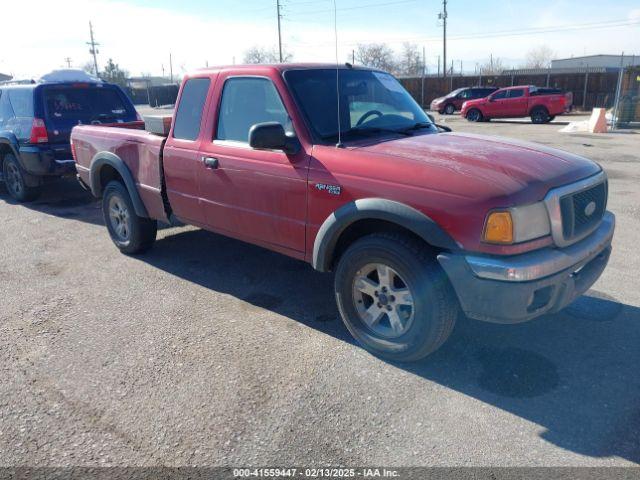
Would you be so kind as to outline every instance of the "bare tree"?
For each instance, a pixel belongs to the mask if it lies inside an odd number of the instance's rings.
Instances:
[[[279,56],[277,48],[266,49],[265,47],[253,46],[244,52],[243,60],[245,64],[256,64],[275,63],[279,63]],[[283,64],[291,61],[294,55],[284,50],[283,51]]]
[[[423,60],[416,44],[406,42],[403,43],[403,47],[398,64],[398,73],[405,76],[412,77],[423,75]]]
[[[498,57],[492,57],[487,61],[479,66],[479,70],[480,74],[485,75],[497,75],[501,74],[505,67],[502,60]]]
[[[546,45],[542,45],[529,50],[526,55],[525,67],[534,69],[549,68],[551,65],[551,61],[555,56],[555,52],[551,48]]]
[[[396,71],[396,63],[394,59],[394,52],[389,46],[383,43],[374,43],[372,44],[360,44],[358,45],[355,53],[356,61],[365,66],[391,72]]]

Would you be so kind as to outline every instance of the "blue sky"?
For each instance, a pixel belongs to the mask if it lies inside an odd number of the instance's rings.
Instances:
[[[240,62],[244,51],[254,44],[273,49],[277,44],[275,0],[61,0],[55,3],[48,0],[31,0],[28,9],[40,12],[35,21],[30,17],[30,34],[27,39],[21,32],[19,24],[10,25],[16,32],[4,32],[5,38],[22,38],[17,47],[0,51],[0,71],[32,76],[44,70],[63,66],[65,57],[71,57],[73,66],[80,66],[89,60],[85,42],[88,36],[88,21],[92,20],[101,45],[100,64],[111,57],[134,74],[144,73],[159,74],[163,66],[168,72],[168,52],[173,53],[175,74],[209,64]],[[640,2],[628,0],[609,1],[547,0],[524,1],[520,0],[449,0],[448,58],[455,60],[456,70],[462,60],[464,70],[472,70],[492,54],[508,65],[517,66],[522,63],[528,50],[541,45],[549,46],[558,57],[588,54],[625,52],[640,55],[640,24],[603,28],[580,28],[562,32],[542,32],[531,35],[492,35],[497,32],[623,20],[640,22]],[[441,0],[338,0],[339,59],[346,60],[357,43],[385,42],[399,52],[405,40],[426,48],[428,65],[434,70],[442,48],[441,29],[437,16],[441,8]],[[284,44],[297,61],[330,61],[334,57],[332,0],[282,0],[284,16],[282,26]],[[8,16],[24,17],[27,3],[11,2],[3,8]]]

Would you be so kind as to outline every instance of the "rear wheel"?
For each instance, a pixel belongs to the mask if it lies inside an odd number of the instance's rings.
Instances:
[[[141,253],[149,249],[155,240],[157,232],[157,221],[147,218],[139,217],[136,213],[128,191],[123,184],[117,181],[111,181],[107,186],[104,191],[102,204],[104,219],[113,242],[123,253],[130,254]]]
[[[447,104],[444,109],[444,113],[448,115],[450,115],[454,114],[455,110],[455,106],[452,104]]]
[[[335,284],[336,299],[341,316],[346,326],[354,337],[365,349],[383,358],[398,361],[413,361],[423,358],[441,346],[451,333],[458,313],[457,300],[445,274],[424,245],[410,237],[400,234],[374,234],[362,238],[349,247],[342,256],[336,269]]]
[[[469,110],[466,115],[467,120],[473,122],[478,122],[483,120],[483,118],[482,114],[479,110],[474,108],[474,109]]]
[[[546,123],[550,121],[550,117],[548,112],[546,108],[542,107],[537,107],[532,110],[531,115],[531,119],[533,124],[539,124]]]
[[[31,187],[26,184],[25,177],[25,173],[14,155],[8,154],[4,156],[3,167],[3,174],[6,187],[10,195],[19,202],[25,202],[33,200],[39,196],[41,191],[40,187]]]

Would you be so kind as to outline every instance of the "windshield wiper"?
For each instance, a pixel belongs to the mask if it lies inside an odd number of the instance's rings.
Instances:
[[[417,130],[425,128],[430,128],[433,123],[429,122],[418,122],[401,130],[408,133],[408,132]]]
[[[411,136],[411,133],[405,129],[395,129],[380,127],[354,127],[344,132],[345,134],[356,133],[374,133],[372,134],[381,133],[392,133],[399,134],[407,136]]]

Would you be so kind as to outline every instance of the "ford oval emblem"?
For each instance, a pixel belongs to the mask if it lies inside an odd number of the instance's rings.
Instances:
[[[584,213],[587,217],[592,215],[595,212],[596,208],[596,204],[593,200],[586,205],[584,209]]]

